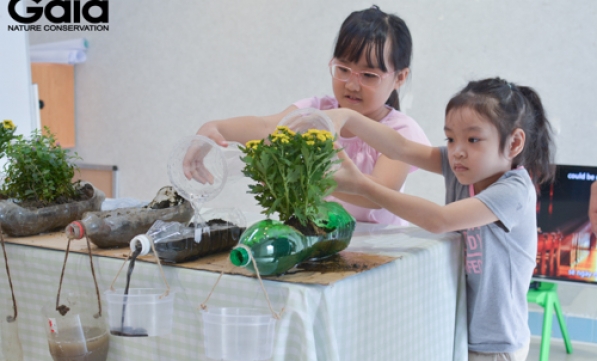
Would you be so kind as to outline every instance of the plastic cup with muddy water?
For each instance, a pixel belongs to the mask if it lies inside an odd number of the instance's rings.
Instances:
[[[269,360],[272,356],[276,324],[276,320],[268,309],[240,308],[229,307],[223,308],[210,306],[202,312],[204,339],[206,356],[210,359],[231,361],[260,360]]]
[[[105,318],[96,313],[94,300],[85,297],[81,298],[69,294],[67,303],[68,311],[64,314],[56,310],[55,304],[47,305],[42,308],[43,322],[49,346],[49,351],[54,361],[106,361],[109,349],[109,335]]]
[[[152,288],[130,288],[128,294],[124,294],[124,289],[119,289],[109,290],[104,293],[107,302],[109,319],[110,331],[112,335],[127,337],[143,337],[164,336],[171,333],[173,324],[175,292],[170,289],[166,295],[164,289]]]

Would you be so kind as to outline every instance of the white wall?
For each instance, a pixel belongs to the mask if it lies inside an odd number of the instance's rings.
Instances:
[[[167,184],[166,163],[170,151],[177,139],[194,133],[202,123],[209,120],[247,114],[262,115],[278,112],[300,98],[332,93],[327,65],[340,24],[351,11],[369,7],[371,2],[351,0],[213,1],[111,0],[110,5],[110,32],[69,33],[65,32],[30,33],[31,44],[86,36],[90,44],[87,62],[76,66],[76,150],[86,163],[115,164],[120,168],[120,196],[150,199],[162,185]],[[497,75],[538,90],[557,132],[557,161],[561,163],[596,165],[597,113],[597,4],[594,0],[548,1],[493,0],[489,1],[457,0],[447,1],[375,1],[385,11],[396,13],[406,20],[414,39],[413,75],[403,94],[404,111],[419,121],[434,145],[444,144],[442,127],[444,108],[450,97],[470,80]],[[594,288],[580,288],[564,285],[562,294],[569,311],[597,317],[597,296]],[[408,178],[406,191],[443,204],[443,185],[441,177],[418,172]],[[236,186],[232,196],[221,195],[218,201],[252,207],[252,198]]]
[[[28,62],[29,57],[28,48],[28,32],[10,32],[6,31],[8,26],[18,24],[10,18],[4,8],[0,13],[0,49],[2,49],[0,59],[0,121],[7,120],[12,120],[17,127],[15,134],[23,134],[28,137],[33,129],[37,128],[32,91],[30,84],[31,84],[30,68]],[[6,157],[0,160],[0,173],[6,161]],[[22,10],[22,4],[19,5]]]

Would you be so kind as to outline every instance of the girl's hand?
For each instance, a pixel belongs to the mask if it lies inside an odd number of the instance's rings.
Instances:
[[[212,140],[217,144],[223,147],[227,147],[228,143],[225,138],[220,132],[216,125],[212,123],[207,123],[198,130],[196,134],[208,137]]]
[[[331,119],[337,134],[340,134],[341,129],[343,128],[349,116],[348,115],[345,109],[332,109],[330,110],[324,110],[323,112]]]
[[[340,167],[334,174],[334,179],[337,183],[336,191],[349,194],[358,194],[360,188],[359,184],[366,178],[346,154],[344,150],[338,153],[338,158],[342,160]]]
[[[214,180],[213,176],[205,166],[203,161],[212,148],[209,144],[203,142],[203,144],[193,141],[193,142],[188,149],[183,160],[183,170],[185,177],[189,180],[195,179],[194,180],[202,184],[208,183],[213,184]]]
[[[204,184],[206,183],[213,184],[214,178],[205,166],[203,160],[209,152],[211,147],[206,144],[201,145],[200,143],[193,142],[185,155],[183,162],[183,170],[185,177],[189,180],[193,179],[198,182]],[[228,143],[224,137],[213,123],[206,123],[197,131],[197,135],[205,136],[213,141],[220,146],[227,147]]]

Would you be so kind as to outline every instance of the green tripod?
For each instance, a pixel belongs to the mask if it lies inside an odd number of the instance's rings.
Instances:
[[[557,284],[546,282],[540,282],[538,288],[533,288],[528,291],[527,297],[527,301],[537,304],[544,308],[544,313],[539,361],[548,361],[549,357],[551,332],[552,328],[552,320],[554,311],[555,311],[559,324],[563,340],[564,340],[567,354],[572,354],[572,347],[565,322],[561,307],[557,293]]]

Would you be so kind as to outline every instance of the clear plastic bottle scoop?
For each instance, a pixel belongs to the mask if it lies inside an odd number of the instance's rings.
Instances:
[[[195,226],[195,242],[199,243],[206,224],[200,215],[200,211],[204,203],[216,197],[222,190],[227,180],[232,181],[242,178],[242,168],[243,164],[240,158],[242,154],[236,142],[229,142],[228,147],[221,147],[207,137],[197,135],[181,138],[171,152],[168,163],[168,175],[172,185],[180,195],[189,201],[194,209],[195,215],[192,221]]]

